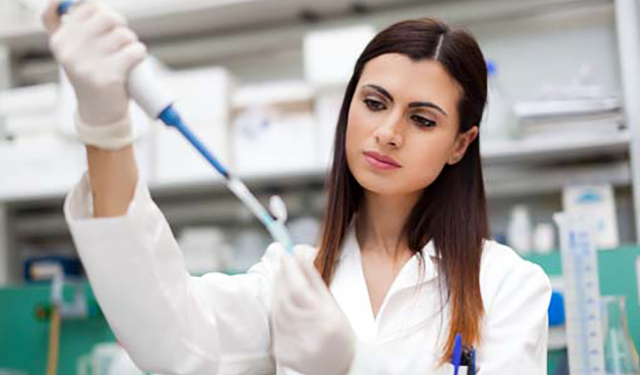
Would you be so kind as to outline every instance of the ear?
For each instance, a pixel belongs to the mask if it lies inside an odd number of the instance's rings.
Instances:
[[[478,126],[474,126],[470,128],[470,129],[463,133],[458,134],[454,144],[452,154],[446,164],[453,165],[459,162],[463,157],[469,145],[477,138],[479,131]]]

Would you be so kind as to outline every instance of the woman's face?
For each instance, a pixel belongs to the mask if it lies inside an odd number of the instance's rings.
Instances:
[[[393,53],[379,56],[369,61],[365,66],[350,105],[346,137],[347,163],[356,180],[368,191],[384,195],[404,195],[418,193],[433,182],[446,164],[454,164],[462,158],[467,147],[477,135],[477,127],[460,134],[457,106],[462,93],[460,87],[437,61],[430,60],[412,61],[409,57]]]

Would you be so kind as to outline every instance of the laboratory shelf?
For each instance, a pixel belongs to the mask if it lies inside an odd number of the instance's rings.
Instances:
[[[554,159],[564,159],[608,155],[628,154],[631,140],[631,135],[627,130],[614,133],[591,133],[561,134],[554,136],[527,138],[516,140],[485,142],[482,146],[482,155],[485,163],[494,164],[499,164],[523,162],[536,162]]]
[[[558,192],[568,183],[580,184],[609,183],[616,187],[626,187],[630,185],[630,166],[625,160],[612,163],[603,163],[596,165],[577,165],[524,169],[518,162],[509,167],[502,166],[485,168],[486,191],[489,199],[495,198],[514,197]],[[150,191],[154,199],[161,207],[170,222],[177,225],[184,225],[206,222],[224,222],[247,223],[253,219],[240,205],[226,187],[222,178],[212,172],[210,176],[178,182],[156,183],[149,184]],[[287,200],[288,209],[293,213],[311,211],[319,215],[323,207],[319,202],[312,208],[300,201],[300,192],[317,197],[322,192],[328,169],[319,167],[296,170],[282,171],[277,173],[265,172],[258,174],[239,174],[240,177],[257,196],[265,201],[269,195],[291,193]],[[63,199],[69,189],[65,189],[56,194],[35,195],[16,197],[5,201],[6,207],[15,212],[12,227],[14,235],[19,238],[37,238],[67,233],[67,229],[61,211]]]
[[[236,32],[247,33],[249,29],[262,30],[266,27],[299,20],[312,19],[362,11],[406,5],[411,3],[415,4],[416,0],[361,0],[356,4],[339,0],[325,0],[321,1],[305,0],[224,0],[220,1],[200,0],[184,0],[180,1],[158,0],[151,8],[148,2],[135,2],[113,1],[112,6],[127,17],[129,24],[142,39],[174,38],[197,35]],[[0,31],[0,42],[15,51],[28,50],[45,50],[47,45],[44,29],[39,22],[20,25]]]
[[[161,5],[140,11],[138,2],[118,1],[132,28],[148,46],[151,53],[170,67],[199,65],[204,61],[219,61],[240,56],[285,48],[301,49],[302,36],[309,32],[328,28],[367,23],[379,28],[409,17],[436,16],[461,25],[469,25],[533,15],[569,11],[583,7],[610,7],[614,0],[538,0],[522,1],[500,0],[463,0],[453,1],[431,0],[362,0],[354,1],[332,0],[233,0],[219,1],[197,0],[171,1],[164,0]],[[39,22],[0,29],[0,46],[6,47],[12,59],[21,63],[14,66],[16,81],[34,82],[53,79],[57,74],[57,65],[48,57],[47,37]]]
[[[181,226],[200,223],[245,224],[255,221],[253,217],[227,188],[222,179],[215,175],[211,178],[191,180],[180,183],[150,184],[149,189],[154,200],[172,225]],[[239,175],[252,192],[266,205],[270,196],[274,194],[281,195],[286,202],[289,216],[313,213],[319,214],[321,208],[319,202],[304,195],[312,192],[318,192],[323,188],[324,170],[293,173],[283,173],[263,176],[257,175]],[[31,199],[21,204],[12,203],[8,207],[16,211],[12,225],[14,235],[20,238],[38,238],[63,234],[67,235],[68,230],[61,209],[64,195],[40,197],[40,201],[35,202]],[[40,207],[39,212],[31,212],[30,209]]]
[[[526,168],[516,163],[515,166],[507,167],[496,166],[496,168],[489,166],[484,169],[486,191],[489,198],[503,197],[513,197],[560,192],[564,186],[571,184],[610,184],[615,188],[628,187],[631,183],[631,169],[628,161],[617,161],[619,162],[579,165],[532,167]]]
[[[558,164],[562,162],[579,162],[583,159],[606,156],[624,156],[629,153],[630,134],[626,131],[613,134],[584,134],[556,139],[520,140],[503,141],[496,143],[483,144],[481,151],[484,167],[516,166],[511,170],[500,170],[500,173],[493,173],[489,168],[487,183],[498,194],[522,190],[516,186],[524,183],[530,187],[527,191],[534,192],[538,191],[543,192],[560,189],[568,180],[577,183],[611,183],[615,186],[628,186],[631,181],[631,172],[629,163],[625,161],[610,163],[590,164],[582,166],[565,166],[551,167],[547,166],[543,169],[523,169],[523,165]],[[324,180],[328,171],[328,163],[285,170],[275,170],[271,169],[256,173],[239,173],[240,178],[250,187],[258,187],[264,185],[279,187],[293,186],[307,183],[316,184]],[[164,195],[179,195],[189,193],[221,191],[226,189],[221,177],[213,173],[178,181],[152,181],[148,184],[152,192]],[[9,202],[17,204],[32,205],[61,199],[71,187],[70,178],[50,186],[44,181],[39,182],[36,189],[0,192],[0,202]],[[83,172],[79,169],[71,180],[76,181]]]
[[[365,14],[374,16],[378,13],[387,13],[386,17],[405,18],[409,14],[442,14],[448,18],[460,22],[469,22],[509,17],[519,14],[562,9],[573,6],[583,6],[587,4],[610,4],[613,0],[531,0],[526,2],[503,0],[474,0],[446,2],[439,0],[361,0],[355,1],[333,0],[224,0],[220,1],[200,0],[157,0],[151,8],[147,2],[112,1],[113,6],[127,17],[129,24],[143,40],[194,36],[235,32],[245,33],[252,30],[263,32],[265,28],[276,26],[288,26],[299,21],[313,24],[317,20],[348,14],[358,17]],[[40,23],[35,20],[33,22],[0,29],[0,45],[4,45],[15,51],[45,51],[47,47],[46,35]],[[460,3],[466,3],[471,6],[460,6]]]

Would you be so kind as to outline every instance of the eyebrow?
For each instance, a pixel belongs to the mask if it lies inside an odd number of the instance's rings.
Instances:
[[[440,112],[446,116],[449,115],[440,107],[432,102],[413,102],[408,105],[409,108],[425,107],[434,109]],[[377,85],[372,84],[369,84],[362,86],[373,89],[378,92],[382,95],[386,97],[389,101],[394,102],[393,96],[385,89]]]

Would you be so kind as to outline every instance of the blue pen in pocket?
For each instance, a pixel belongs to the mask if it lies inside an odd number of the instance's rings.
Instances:
[[[462,345],[462,339],[461,334],[457,334],[455,338],[453,351],[451,359],[451,362],[453,366],[453,370],[454,375],[458,375],[460,371],[460,367],[466,367],[466,375],[476,375],[476,364],[475,366],[476,351],[474,347],[470,346],[466,347]]]
[[[462,341],[461,334],[457,334],[455,338],[454,346],[452,356],[451,362],[454,368],[454,375],[458,375],[459,369],[461,363],[462,353]]]
[[[476,352],[475,348],[472,348],[470,354],[469,374],[470,375],[476,375],[476,368],[475,364]]]

